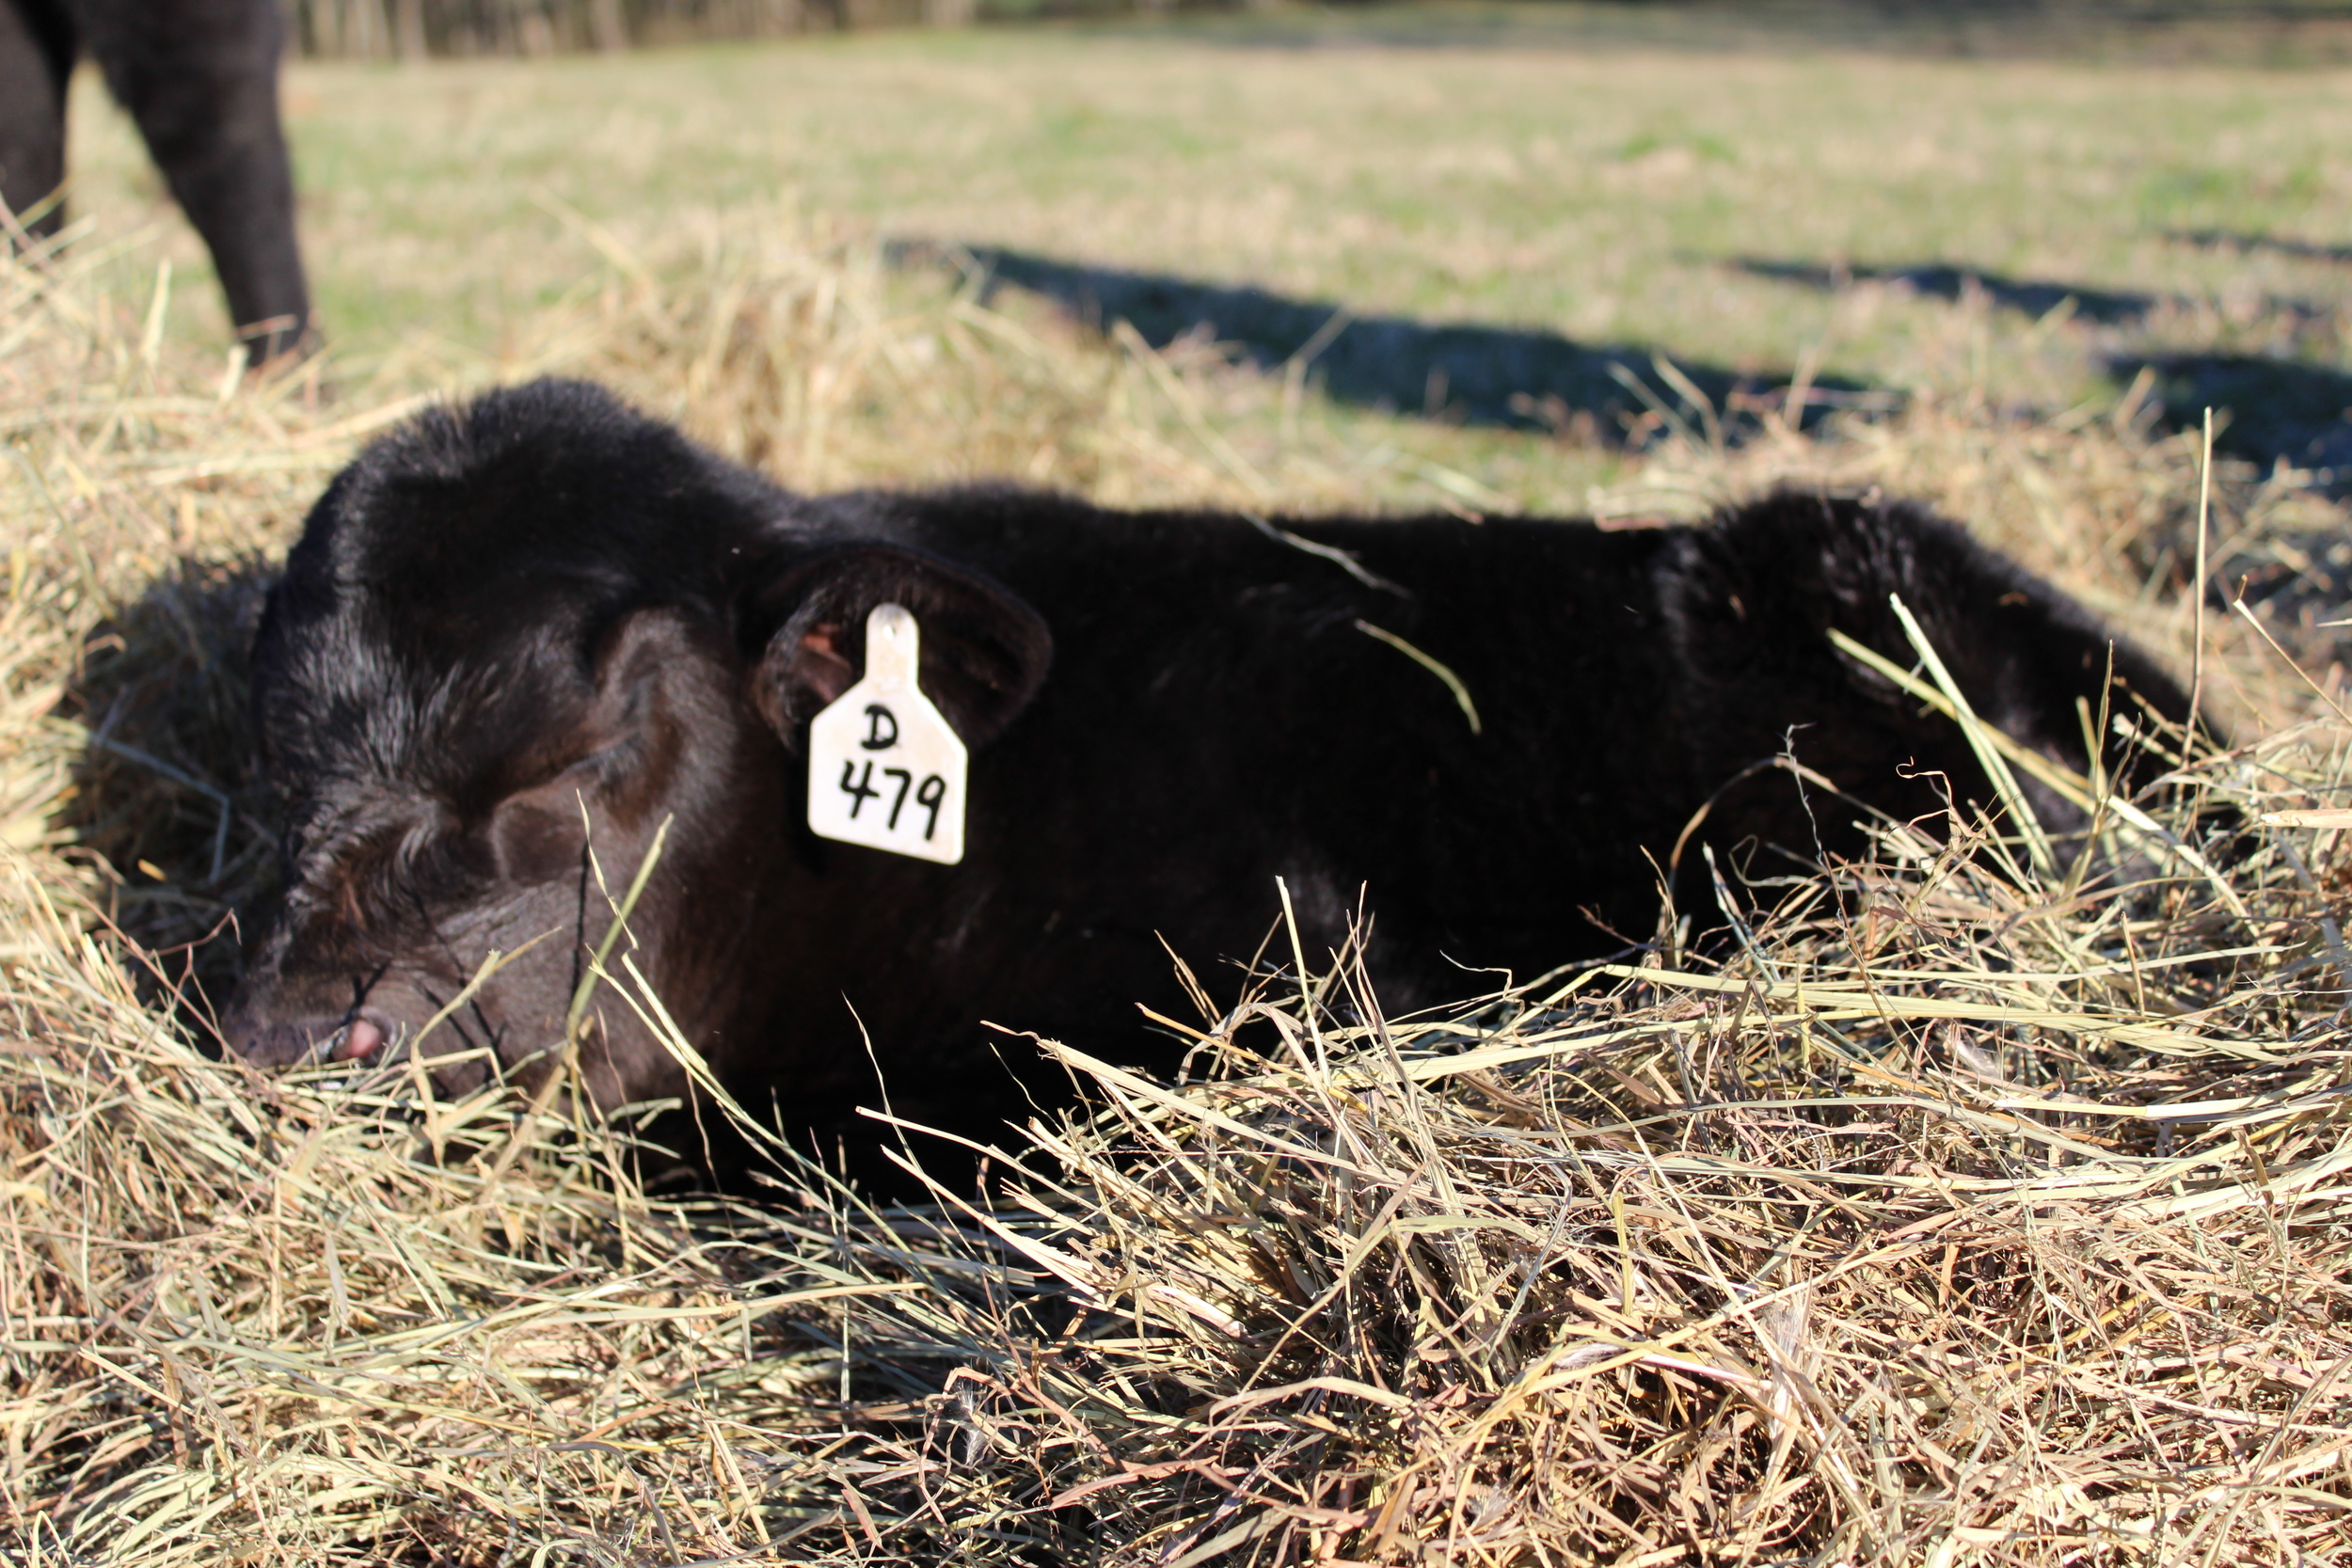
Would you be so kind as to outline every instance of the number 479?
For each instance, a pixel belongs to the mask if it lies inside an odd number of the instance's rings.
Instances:
[[[946,790],[946,780],[936,773],[926,775],[917,786],[911,769],[885,767],[882,771],[886,780],[895,779],[898,784],[885,827],[895,832],[911,791],[915,803],[928,809],[929,815],[923,833],[926,842],[932,840]],[[871,785],[876,765],[870,760],[864,762],[862,773],[855,760],[845,760],[839,788],[852,798],[848,816],[856,820],[866,801],[880,797],[885,790]]]

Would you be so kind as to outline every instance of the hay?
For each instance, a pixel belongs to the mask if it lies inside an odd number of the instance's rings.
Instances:
[[[398,376],[240,388],[144,330],[155,280],[88,243],[59,268],[0,272],[0,511],[9,549],[0,646],[0,1551],[25,1563],[899,1561],[2013,1562],[2342,1560],[2352,1505],[2345,1045],[2346,723],[2236,615],[2211,614],[2212,678],[2256,722],[2236,752],[2188,758],[2134,821],[2103,809],[2106,857],[2033,874],[1978,820],[1954,820],[1950,848],[1890,825],[1870,860],[1771,891],[1773,909],[1710,964],[1670,912],[1643,963],[1535,978],[1430,1017],[1386,1021],[1352,951],[1205,983],[1196,1083],[1155,1085],[1102,1062],[1088,1040],[1048,1045],[1089,1091],[1088,1116],[1006,1135],[989,1195],[879,1211],[802,1164],[779,1164],[768,1203],[677,1202],[637,1184],[630,1132],[487,1093],[452,1105],[397,1074],[260,1076],[200,1052],[204,1007],[236,965],[216,927],[267,886],[267,811],[247,768],[239,662],[260,589],[316,483],[416,391]],[[1303,506],[1459,491],[1349,451],[1288,388],[1199,343],[1170,356],[971,301],[948,277],[891,275],[873,249],[814,232],[713,229],[651,261],[615,240],[615,272],[523,328],[504,373],[581,368],[797,483],[1025,470],[1114,499],[1173,494]],[[1673,510],[1779,471],[1927,491],[2177,650],[2191,617],[2175,594],[2196,493],[2190,453],[2121,415],[2039,422],[1952,401],[1729,449],[1672,442],[1605,500],[1618,514]],[[2223,470],[2215,554],[2285,546],[2338,517],[2288,477]],[[2330,631],[2296,610],[2267,628],[2304,656]]]

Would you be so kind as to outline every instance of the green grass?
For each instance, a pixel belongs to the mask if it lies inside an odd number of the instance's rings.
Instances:
[[[346,374],[385,364],[426,381],[497,358],[516,322],[609,266],[558,202],[639,246],[696,210],[795,211],[890,237],[956,242],[1350,306],[1357,313],[1552,333],[1770,381],[1813,353],[1824,373],[1865,387],[1976,394],[2048,412],[2112,396],[2137,361],[2220,358],[2296,369],[2289,434],[2249,446],[2303,453],[2350,377],[2352,71],[1937,57],[1838,43],[1821,27],[1772,36],[1769,48],[1668,47],[1755,41],[1754,12],[1568,7],[1386,9],[1334,19],[1309,11],[1164,24],[895,33],[542,62],[295,67],[286,87],[316,290]],[[170,217],[125,125],[86,80],[75,130],[78,208],[117,222],[143,205]],[[180,329],[218,334],[218,307],[201,288],[181,291]],[[2195,364],[2166,381],[2177,399],[2209,395],[2215,372]],[[1953,298],[1873,276],[1929,265]],[[1456,440],[1461,462],[1498,452],[1493,435]],[[2046,304],[2078,289],[2097,309],[2047,315]],[[172,243],[186,281],[202,254],[183,233]],[[2213,245],[2186,237],[2215,232],[2290,244]],[[1964,293],[1962,276],[1983,275],[1990,298]]]

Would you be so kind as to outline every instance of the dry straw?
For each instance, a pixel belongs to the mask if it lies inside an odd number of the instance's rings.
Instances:
[[[2175,767],[2133,802],[1979,734],[2039,787],[2089,804],[2096,831],[2033,848],[1964,806],[1930,835],[1889,822],[1869,860],[1763,892],[1770,908],[1710,961],[1670,911],[1640,962],[1532,978],[1438,1016],[1387,1020],[1357,953],[1308,953],[1251,976],[1201,967],[1196,1082],[1169,1087],[1109,1066],[1117,1037],[1045,1044],[1088,1090],[1087,1115],[1006,1135],[989,1193],[882,1211],[787,1160],[763,1203],[683,1203],[641,1190],[628,1132],[490,1092],[453,1104],[400,1074],[262,1077],[203,1053],[204,1009],[236,962],[216,927],[265,890],[270,857],[239,706],[242,649],[269,565],[323,475],[404,406],[397,376],[241,388],[142,328],[162,280],[88,236],[68,256],[0,273],[0,510],[8,555],[0,628],[0,1553],[22,1563],[1097,1562],[2305,1563],[2352,1556],[2344,940],[2347,725],[2250,631],[2214,652],[2207,687],[2271,725]],[[1025,470],[1109,497],[1211,496],[1268,507],[1400,499],[1328,426],[1298,435],[1296,399],[1200,343],[1169,356],[883,269],[873,247],[746,224],[647,260],[612,240],[613,275],[532,325],[515,366],[591,370],[732,451],[803,483]],[[1947,401],[1871,422],[1661,452],[1604,503],[1635,514],[1788,474],[1935,494],[2162,641],[2191,618],[2176,596],[2194,459],[2122,416],[2036,424]],[[2294,543],[2327,509],[2288,482],[2217,474],[2217,561]],[[1942,700],[1923,649],[1867,650],[1931,706]],[[2290,652],[2326,654],[2325,627],[2272,621]],[[614,994],[659,1014],[620,957]]]

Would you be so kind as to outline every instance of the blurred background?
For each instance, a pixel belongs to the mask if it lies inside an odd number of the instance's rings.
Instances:
[[[1523,505],[1571,506],[1702,395],[1724,418],[1802,379],[1801,418],[1957,395],[2046,418],[2129,399],[2128,418],[2168,429],[2217,406],[2226,452],[2332,476],[2352,453],[2345,312],[2352,265],[2351,5],[2192,4],[1627,3],[1173,6],[1016,0],[290,0],[299,51],[284,80],[308,256],[342,382],[392,388],[481,378],[546,335],[540,315],[614,276],[704,275],[743,246],[874,245],[888,314],[942,279],[1019,317],[1034,305],[1104,335],[1123,320],[1152,347],[1216,343],[1225,361],[1294,385],[1262,413],[1339,425],[1362,451],[1394,440]],[[179,271],[173,323],[217,335],[207,266],[126,125],[86,70],[72,124],[75,211],[153,222]],[[1074,452],[1011,455],[1039,479],[1094,483]],[[873,476],[819,456],[789,476],[813,484]],[[908,453],[905,478],[964,460]]]

